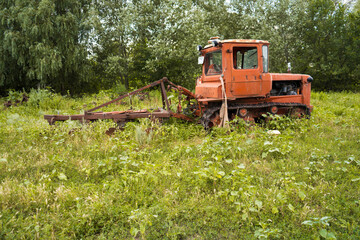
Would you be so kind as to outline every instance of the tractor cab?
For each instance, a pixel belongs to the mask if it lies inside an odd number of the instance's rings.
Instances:
[[[227,98],[232,99],[254,97],[264,97],[271,91],[271,86],[270,77],[268,73],[269,60],[268,53],[268,48],[269,42],[258,40],[221,40],[218,38],[213,38],[208,42],[212,44],[203,47],[199,46],[198,49],[200,51],[199,64],[202,64],[202,75],[197,81],[195,93],[202,99],[209,101],[215,101],[223,98],[221,81],[223,81],[226,91]]]

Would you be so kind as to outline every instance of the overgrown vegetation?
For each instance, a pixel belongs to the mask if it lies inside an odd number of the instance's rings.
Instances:
[[[64,238],[87,239],[217,239],[357,239],[360,235],[360,184],[360,122],[360,95],[352,93],[329,93],[317,92],[312,94],[312,103],[315,107],[311,119],[281,119],[261,125],[251,125],[241,122],[231,127],[231,131],[224,129],[214,129],[209,135],[198,125],[171,120],[160,125],[147,120],[127,124],[124,131],[117,131],[112,137],[104,134],[107,129],[115,125],[111,122],[102,121],[84,125],[70,121],[51,126],[43,119],[43,113],[78,113],[95,101],[102,102],[108,99],[104,93],[76,99],[65,97],[41,89],[30,93],[28,102],[18,106],[12,106],[0,112],[0,239],[59,239]],[[280,129],[281,135],[270,135],[267,130]],[[144,103],[137,101],[134,108]]]
[[[3,96],[11,89],[28,91],[32,88],[49,87],[63,94],[92,93],[121,84],[128,89],[142,86],[166,76],[173,82],[188,88],[194,88],[195,79],[200,73],[200,68],[197,64],[198,53],[195,49],[197,45],[206,45],[209,38],[217,35],[223,39],[261,39],[270,41],[270,72],[287,72],[287,63],[292,62],[292,72],[312,75],[314,79],[313,88],[317,90],[345,90],[358,91],[360,75],[360,49],[360,20],[359,1],[315,0],[215,0],[211,1],[197,0],[98,0],[94,1],[86,0],[0,0],[0,94]]]

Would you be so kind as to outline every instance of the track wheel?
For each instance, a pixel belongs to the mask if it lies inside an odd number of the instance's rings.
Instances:
[[[295,108],[290,109],[289,113],[290,117],[299,118],[304,118],[302,117],[306,116],[306,110],[303,108],[299,107],[295,107]]]
[[[221,121],[220,115],[219,111],[216,111],[210,118],[210,124],[211,126],[209,127],[218,126],[219,126]]]
[[[276,106],[273,106],[269,107],[269,113],[274,114],[276,114],[278,111],[278,107]]]
[[[214,126],[218,126],[220,123],[220,113],[219,115],[220,110],[219,107],[218,109],[210,109],[206,110],[200,120],[201,123],[205,129],[206,130],[208,130]]]
[[[239,110],[238,113],[240,117],[245,118],[248,114],[248,110],[245,108],[243,108]]]

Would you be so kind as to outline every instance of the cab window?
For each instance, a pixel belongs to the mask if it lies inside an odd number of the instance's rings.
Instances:
[[[258,52],[256,47],[238,47],[233,49],[234,56],[234,68],[237,69],[254,69],[258,68]]]
[[[268,54],[268,46],[264,45],[263,47],[262,45],[263,62],[263,72],[267,73],[269,69]]]
[[[222,55],[221,50],[219,51],[211,52],[206,54],[205,57],[205,71],[206,75],[217,75],[222,73]]]

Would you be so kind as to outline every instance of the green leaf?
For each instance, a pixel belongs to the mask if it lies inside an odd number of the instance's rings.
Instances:
[[[232,159],[228,159],[226,160],[225,161],[225,162],[230,164],[231,163],[234,161]]]
[[[219,178],[220,178],[224,176],[225,176],[225,172],[223,171],[218,171],[219,176],[220,174]]]
[[[273,143],[269,141],[265,141],[264,144],[264,146],[270,145],[274,144]]]
[[[239,196],[238,191],[231,191],[230,194],[232,196],[238,196],[238,194]]]
[[[250,212],[257,212],[259,210],[255,209],[257,208],[251,207],[249,209]]]
[[[7,163],[8,162],[6,158],[1,158],[0,161],[0,163]]]
[[[294,206],[292,204],[288,204],[288,207],[290,211],[294,212],[295,210]]]
[[[272,153],[273,152],[279,152],[280,153],[281,152],[279,148],[274,148],[272,149],[271,149],[268,151]]]
[[[334,233],[332,232],[328,232],[327,234],[327,238],[330,239],[336,239],[336,237]]]
[[[240,169],[245,169],[245,165],[243,164],[241,164],[236,167]]]
[[[307,220],[305,221],[304,221],[300,224],[307,225],[311,226],[315,223],[311,220]]]
[[[255,204],[260,210],[262,207],[262,201],[256,200],[255,203]]]
[[[63,173],[60,173],[58,176],[59,179],[62,180],[67,180],[67,176]]]
[[[328,226],[330,224],[328,222],[332,220],[333,219],[329,216],[324,216],[326,217],[322,217],[320,220],[321,223]]]
[[[305,193],[301,191],[299,191],[298,194],[301,200],[303,201],[306,197]]]
[[[131,235],[135,237],[138,233],[139,231],[137,228],[131,227],[130,231]]]
[[[325,229],[321,229],[319,232],[319,233],[323,238],[327,239],[327,230]]]
[[[277,207],[273,207],[272,209],[272,213],[275,214],[279,212]]]
[[[360,179],[360,178],[356,178],[351,180],[353,182],[359,181]]]

